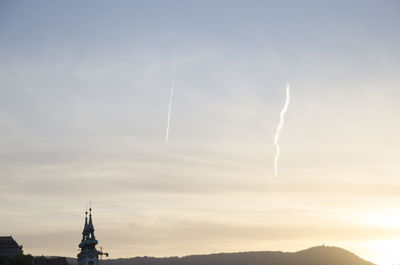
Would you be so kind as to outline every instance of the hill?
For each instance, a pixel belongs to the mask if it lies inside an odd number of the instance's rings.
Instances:
[[[124,259],[115,259],[103,260],[103,265],[374,265],[374,264],[364,260],[349,251],[335,247],[331,247],[319,246],[297,252],[277,252],[268,251],[252,252],[230,253],[225,253],[205,255],[192,255],[179,258],[177,257],[160,258],[148,257],[139,257]],[[76,264],[76,259],[69,259],[70,264]]]

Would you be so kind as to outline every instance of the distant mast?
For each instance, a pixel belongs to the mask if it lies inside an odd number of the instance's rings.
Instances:
[[[86,209],[85,216],[85,221],[84,228],[82,234],[82,239],[79,245],[80,250],[81,249],[80,253],[77,255],[78,259],[78,265],[99,265],[98,259],[100,252],[95,248],[98,243],[95,237],[94,232],[95,230],[93,225],[92,216],[92,209],[90,206],[89,211],[89,221],[88,218],[88,213]]]

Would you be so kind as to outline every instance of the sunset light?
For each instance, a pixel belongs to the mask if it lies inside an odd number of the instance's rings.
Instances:
[[[178,0],[116,0],[54,1],[0,0],[0,265],[311,265],[358,265],[400,265],[400,1],[390,0],[379,1],[343,0],[334,1]]]

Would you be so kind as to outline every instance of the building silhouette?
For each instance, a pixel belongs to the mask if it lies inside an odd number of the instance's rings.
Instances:
[[[69,263],[67,261],[66,257],[46,257],[42,256],[40,257],[35,257],[32,262],[32,265],[69,265]]]
[[[14,258],[17,256],[22,254],[22,246],[18,245],[18,243],[11,237],[13,236],[1,236],[0,239],[0,256],[6,257],[9,258]]]
[[[81,250],[79,254],[77,255],[78,259],[78,265],[99,265],[98,259],[101,252],[96,249],[98,242],[95,237],[94,231],[95,231],[93,224],[92,217],[92,210],[90,206],[89,213],[89,221],[88,218],[88,211],[85,212],[85,221],[84,228],[82,234],[82,239],[79,245],[79,247]]]

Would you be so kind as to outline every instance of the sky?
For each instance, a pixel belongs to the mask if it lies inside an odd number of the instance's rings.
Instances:
[[[266,250],[296,251],[322,244],[345,248],[366,259],[381,265],[398,264],[400,239],[400,140],[400,53],[400,3],[395,1],[62,1],[18,1],[0,0],[0,235],[12,235],[30,254],[76,256],[83,226],[85,206],[91,200],[98,244],[114,258],[140,256],[178,256],[203,253]],[[291,100],[280,139],[279,175],[273,178],[274,136],[284,102],[286,82],[291,85]],[[168,145],[164,142],[172,77],[175,82]],[[171,76],[174,60],[177,72]]]

